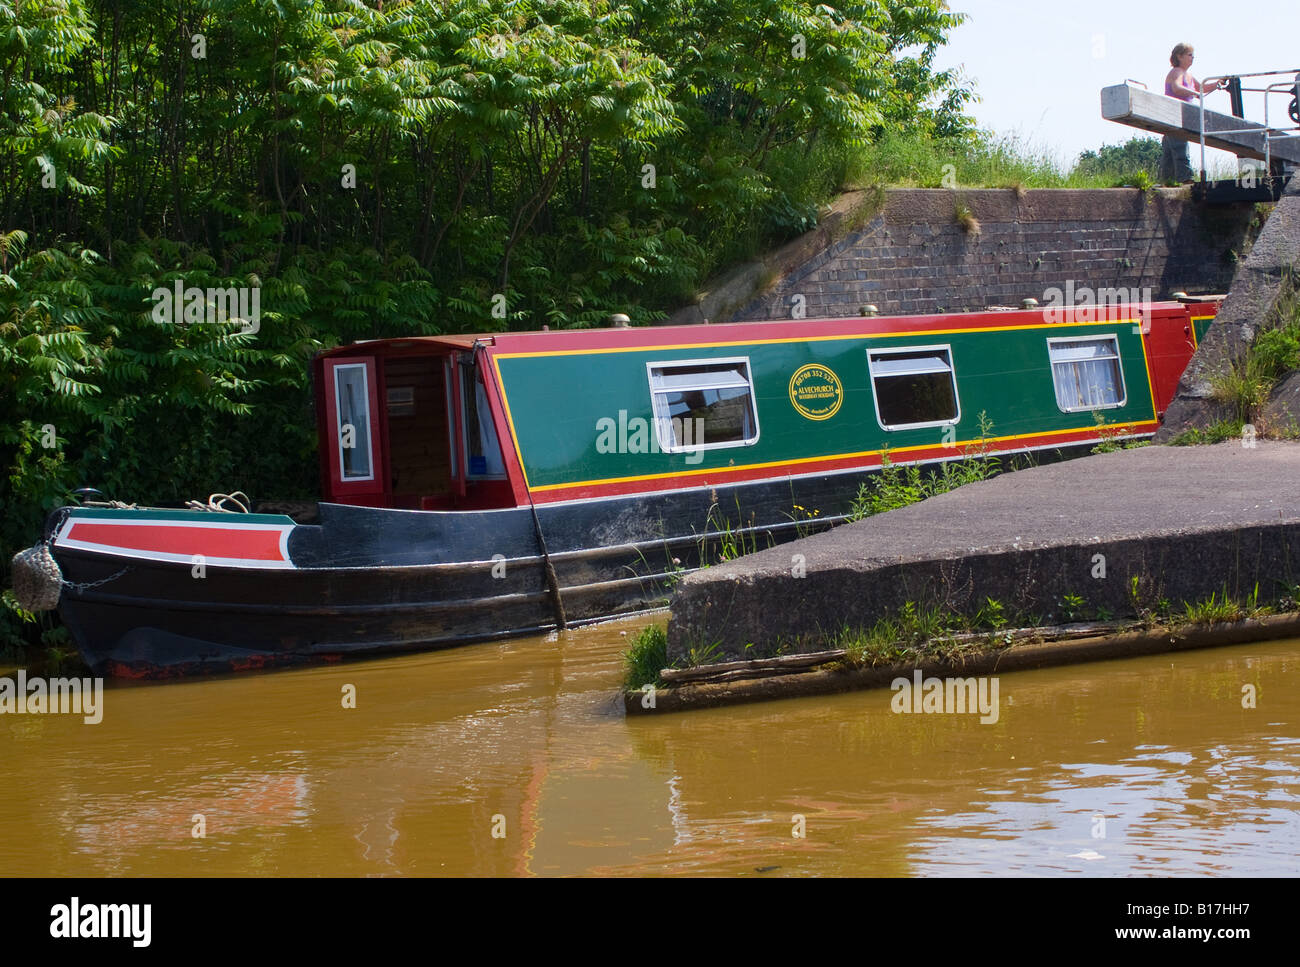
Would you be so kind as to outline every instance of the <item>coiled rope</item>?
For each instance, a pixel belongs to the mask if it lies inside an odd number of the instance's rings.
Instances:
[[[240,491],[236,491],[230,494],[216,493],[210,494],[206,504],[195,499],[187,501],[186,508],[191,510],[227,513],[249,513],[251,501],[247,494]],[[225,506],[227,502],[234,503],[234,508]]]

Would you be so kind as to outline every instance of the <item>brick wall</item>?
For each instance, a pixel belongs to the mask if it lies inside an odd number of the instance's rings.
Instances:
[[[990,305],[1017,305],[1028,296],[1045,303],[1049,287],[1149,288],[1157,300],[1180,290],[1192,294],[1226,292],[1239,257],[1243,257],[1257,228],[1252,204],[1208,205],[1192,201],[1184,189],[1030,190],[1019,194],[1011,190],[892,189],[885,192],[878,213],[859,229],[836,240],[831,232],[810,248],[809,239],[797,240],[765,262],[785,269],[774,274],[745,267],[747,283],[720,281],[733,292],[725,306],[714,305],[711,321],[791,318],[796,295],[803,295],[805,318],[857,316],[863,304],[875,304],[883,315],[983,309]],[[710,315],[707,301],[676,313],[669,322],[699,322]],[[979,233],[964,230],[955,213],[961,204],[979,221]]]

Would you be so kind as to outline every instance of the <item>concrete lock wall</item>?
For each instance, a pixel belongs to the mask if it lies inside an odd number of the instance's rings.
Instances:
[[[1017,471],[690,574],[673,593],[668,631],[669,662],[682,661],[692,647],[717,646],[717,662],[774,654],[780,646],[799,653],[831,647],[837,631],[869,629],[882,619],[896,617],[907,603],[971,617],[991,597],[1013,614],[1032,614],[1058,624],[1065,595],[1077,594],[1089,611],[1103,608],[1121,618],[1135,614],[1134,594],[1149,606],[1165,598],[1174,608],[1215,595],[1271,601],[1300,583],[1300,443],[1261,442],[1248,448],[1235,441],[1205,447],[1149,447],[1108,453]]]
[[[992,305],[1018,306],[1028,296],[1042,301],[1051,287],[1149,289],[1152,299],[1167,298],[1177,291],[1198,294],[1226,292],[1262,221],[1253,204],[1208,205],[1193,201],[1185,189],[1015,190],[878,189],[841,195],[816,229],[757,262],[749,263],[712,282],[697,303],[664,320],[668,324],[798,318],[796,304],[805,318],[857,316],[868,303],[885,315],[977,310]],[[958,220],[958,207],[967,209],[977,224]]]

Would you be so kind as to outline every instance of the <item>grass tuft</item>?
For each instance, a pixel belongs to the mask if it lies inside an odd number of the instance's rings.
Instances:
[[[656,624],[644,628],[635,635],[624,655],[625,671],[624,685],[627,691],[635,691],[647,684],[662,685],[660,675],[663,669],[668,666],[666,626]]]
[[[981,232],[981,226],[978,220],[967,206],[958,204],[955,208],[955,216],[956,220],[966,234],[978,236]]]
[[[1220,443],[1232,439],[1240,439],[1242,435],[1243,422],[1235,420],[1225,420],[1204,429],[1192,428],[1179,433],[1169,441],[1169,445],[1176,446],[1209,445]]]

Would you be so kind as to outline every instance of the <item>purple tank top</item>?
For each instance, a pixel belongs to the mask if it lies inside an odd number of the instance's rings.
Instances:
[[[1165,95],[1177,98],[1181,100],[1191,101],[1195,98],[1191,95],[1176,91],[1169,80],[1167,79],[1165,85]],[[1196,82],[1188,75],[1184,74],[1185,81],[1191,86]]]

